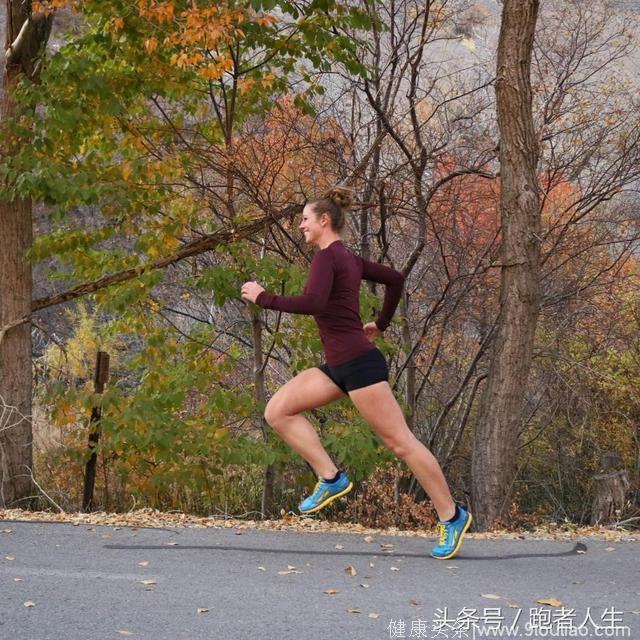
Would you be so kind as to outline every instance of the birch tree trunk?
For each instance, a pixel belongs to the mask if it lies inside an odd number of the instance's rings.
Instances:
[[[536,175],[539,151],[533,125],[530,74],[532,48],[539,4],[538,0],[505,0],[498,46],[496,88],[497,114],[500,133],[501,201],[500,202],[502,237],[500,309],[497,330],[475,436],[472,470],[472,496],[474,515],[481,531],[489,529],[509,512],[513,486],[519,430],[539,311],[540,229],[540,202]]]

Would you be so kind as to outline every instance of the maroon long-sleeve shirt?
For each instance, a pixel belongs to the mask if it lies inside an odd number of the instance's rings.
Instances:
[[[399,301],[402,292],[404,277],[401,273],[387,266],[368,261],[350,252],[338,239],[324,249],[316,252],[311,263],[309,276],[302,295],[294,296],[281,296],[262,291],[255,302],[264,308],[293,313],[313,315],[317,323],[324,348],[326,363],[330,366],[338,366],[375,348],[373,342],[366,337],[360,316],[359,295],[361,279],[386,284],[383,306],[376,323],[379,329],[384,331],[390,323]]]

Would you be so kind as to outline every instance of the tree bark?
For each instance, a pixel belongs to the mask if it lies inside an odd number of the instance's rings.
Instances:
[[[22,323],[8,328],[0,345],[0,508],[26,500],[32,493],[32,426],[31,422],[32,384],[31,358],[32,354],[30,325]],[[32,205],[30,199],[0,200],[0,317],[0,328],[14,323],[31,312],[32,290],[31,265],[26,255],[32,244]],[[3,16],[6,25],[4,55],[5,64],[1,74],[0,101],[0,126],[18,114],[18,108],[12,99],[12,91],[23,76],[31,80],[37,77],[39,56],[50,35],[53,16],[31,15],[31,2],[5,0]],[[2,154],[10,154],[29,141],[8,139]]]
[[[479,530],[487,530],[503,519],[509,511],[513,488],[519,429],[539,312],[540,228],[540,202],[537,182],[538,146],[533,125],[530,77],[531,55],[539,2],[535,0],[504,0],[497,59],[496,96],[500,140],[502,255],[501,270],[500,310],[496,335],[476,431],[472,467],[472,496],[474,513]]]

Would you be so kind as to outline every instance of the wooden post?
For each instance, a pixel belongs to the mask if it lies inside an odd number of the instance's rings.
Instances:
[[[82,508],[84,512],[90,512],[93,508],[93,494],[94,488],[97,457],[96,448],[99,441],[101,410],[100,406],[93,406],[91,416],[91,430],[89,436],[89,448],[92,452],[90,457],[86,465],[83,502]],[[100,350],[97,354],[96,367],[94,378],[94,388],[96,393],[102,393],[109,376],[109,354]]]

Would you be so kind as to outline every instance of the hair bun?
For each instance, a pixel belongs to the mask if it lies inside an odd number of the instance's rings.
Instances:
[[[330,199],[339,207],[344,210],[349,209],[354,200],[354,191],[348,187],[340,186],[334,187],[328,192],[326,197]]]

